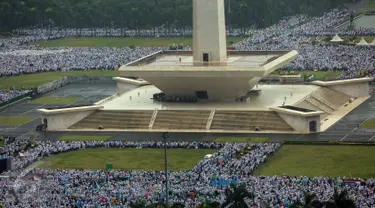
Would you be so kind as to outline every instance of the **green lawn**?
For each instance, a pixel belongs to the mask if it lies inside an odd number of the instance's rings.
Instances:
[[[327,145],[283,145],[273,157],[269,158],[269,160],[256,171],[257,174],[270,176],[275,175],[281,175],[285,174],[291,176],[299,176],[303,175],[310,176],[340,176],[372,178],[375,177],[375,166],[373,165],[375,161],[373,154],[375,150],[375,146],[371,146]]]
[[[80,100],[80,98],[74,97],[41,97],[36,99],[28,101],[29,104],[41,104],[39,105],[48,104],[62,104],[64,105],[71,104],[79,100]]]
[[[375,0],[370,0],[365,6],[365,8],[375,8]]]
[[[304,76],[305,74],[308,76],[314,75],[316,80],[322,80],[335,78],[341,73],[337,71],[322,71],[304,70],[296,70],[292,71],[286,70],[279,71],[279,70],[272,73],[273,74],[287,75],[287,74],[291,75],[296,74],[296,75],[301,74],[301,76]]]
[[[110,70],[93,70],[85,71],[81,70],[83,71],[60,72],[47,72],[35,74],[30,74],[17,76],[5,77],[0,77],[0,89],[9,89],[9,86],[14,86],[18,89],[24,86],[25,88],[36,87],[40,86],[49,82],[52,81],[59,79],[65,76],[119,76],[119,72],[118,71]]]
[[[33,120],[35,119],[32,117],[23,116],[13,117],[8,117],[0,116],[0,124],[5,125],[21,125]]]
[[[66,135],[68,136],[63,136],[57,139],[60,141],[102,141],[110,139],[113,136],[90,136],[74,135]]]
[[[176,44],[182,43],[186,46],[192,46],[192,38],[186,37],[170,37],[148,38],[137,37],[115,38],[105,38],[84,37],[80,37],[76,38],[70,38],[60,39],[45,41],[35,42],[31,44],[47,47],[118,47],[116,48],[132,46],[137,47],[166,47],[170,46],[175,43]],[[237,42],[243,39],[243,37],[227,37],[227,42],[228,46],[231,42]]]
[[[250,141],[250,138],[248,137],[218,137],[214,139],[214,142],[223,143],[246,143]]]
[[[318,80],[322,80],[335,78],[341,73],[337,71],[300,71],[302,77],[305,73],[306,74],[309,76],[314,75],[315,77],[314,79]]]
[[[127,148],[123,149],[119,148],[100,148],[98,149],[84,149],[67,153],[63,153],[58,155],[46,158],[42,161],[45,162],[40,166],[41,168],[62,169],[105,169],[107,163],[113,164],[113,169],[142,170],[164,170],[164,149],[143,149]],[[193,149],[167,149],[168,161],[168,170],[189,170],[195,166],[205,155],[214,153],[217,150]]]
[[[252,139],[251,137],[251,142],[254,143],[264,143],[268,142],[269,138],[261,137],[253,137]]]
[[[256,143],[263,143],[268,141],[269,140],[268,138],[258,137],[218,137],[214,139],[214,142],[223,143],[245,143],[249,142]]]
[[[360,128],[371,129],[375,128],[375,120],[368,120],[364,122],[360,125]]]

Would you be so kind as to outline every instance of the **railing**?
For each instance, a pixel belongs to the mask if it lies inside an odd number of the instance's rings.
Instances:
[[[215,115],[215,110],[212,110],[209,116],[206,127],[206,130],[209,130],[211,127],[212,122]]]
[[[152,116],[150,120],[149,129],[152,129],[156,119],[158,112],[158,111],[156,108],[155,111],[154,111]]]

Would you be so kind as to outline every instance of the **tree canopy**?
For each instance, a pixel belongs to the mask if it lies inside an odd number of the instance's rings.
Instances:
[[[192,0],[78,0],[0,0],[0,29],[4,31],[24,27],[35,26],[39,27],[48,26],[52,24],[59,27],[80,28],[105,27],[109,28],[113,27],[120,28],[150,28],[162,26],[173,28],[178,28],[191,27],[192,23]],[[242,28],[251,26],[260,27],[265,27],[273,24],[283,17],[301,13],[313,15],[318,15],[323,12],[341,5],[349,0],[237,0],[225,0],[226,9],[227,24],[237,28]]]

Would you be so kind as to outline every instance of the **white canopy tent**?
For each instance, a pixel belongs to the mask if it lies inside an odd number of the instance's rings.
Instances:
[[[333,38],[334,39],[330,40],[330,42],[335,43],[339,43],[345,41],[340,37],[339,37],[337,33]]]
[[[375,37],[371,43],[368,44],[371,46],[375,46]]]
[[[360,41],[359,42],[358,44],[357,42],[357,46],[368,46],[369,44],[365,41],[366,40],[362,37]]]

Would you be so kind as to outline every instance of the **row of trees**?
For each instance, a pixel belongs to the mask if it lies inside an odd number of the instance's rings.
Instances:
[[[305,197],[303,202],[299,201],[289,206],[291,208],[357,208],[353,200],[349,199],[347,190],[343,190],[340,192],[335,188],[333,195],[329,201],[319,201],[314,193],[305,193]],[[249,208],[250,206],[245,201],[246,198],[252,200],[256,197],[251,193],[247,191],[246,187],[242,184],[238,185],[231,184],[230,187],[225,190],[226,200],[221,206],[218,202],[205,202],[200,205],[199,208]],[[138,201],[130,204],[131,208],[164,208],[168,207],[165,204],[161,203],[147,206],[143,201]],[[180,203],[176,203],[171,206],[171,208],[182,208],[185,206]],[[263,206],[266,207],[271,207],[264,201]]]
[[[16,28],[34,26],[49,26],[52,22],[56,26],[74,28],[92,27],[138,28],[150,28],[163,26],[173,28],[191,27],[192,23],[192,0],[78,0],[0,0],[0,30],[9,30]],[[225,0],[227,21],[232,27],[241,28],[253,26],[258,27],[265,27],[273,24],[283,17],[301,13],[313,15],[318,15],[325,11],[343,4],[351,0],[239,0]]]

